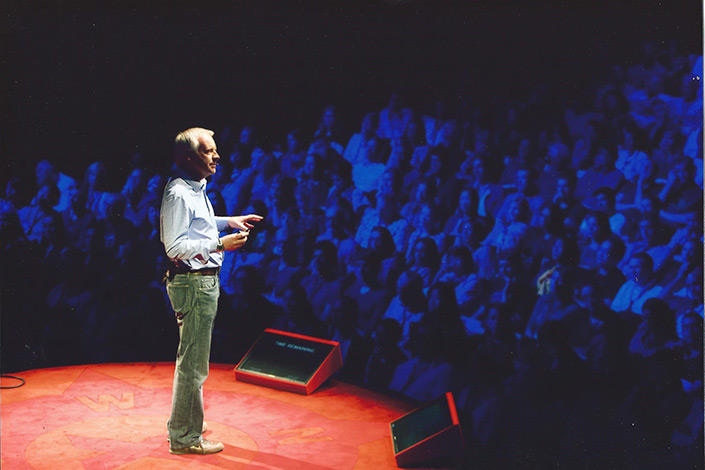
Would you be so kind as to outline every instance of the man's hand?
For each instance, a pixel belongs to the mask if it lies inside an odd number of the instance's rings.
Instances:
[[[245,230],[240,232],[224,236],[220,238],[223,245],[225,251],[232,251],[241,248],[246,242],[250,231]]]
[[[228,224],[230,228],[246,231],[254,227],[250,222],[257,222],[261,221],[264,217],[254,214],[249,214],[247,215],[237,216],[233,216],[228,218]]]

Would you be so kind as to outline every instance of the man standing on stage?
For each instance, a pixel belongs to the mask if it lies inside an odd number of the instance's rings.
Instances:
[[[192,128],[179,133],[175,140],[175,162],[178,169],[165,188],[162,200],[160,220],[161,238],[171,263],[167,275],[167,292],[176,315],[180,337],[173,388],[172,411],[167,425],[171,454],[212,454],[224,449],[223,443],[206,441],[201,434],[205,431],[202,387],[208,375],[212,332],[219,296],[219,273],[224,251],[236,250],[245,244],[252,223],[262,220],[261,216],[252,214],[242,216],[216,217],[206,194],[206,178],[215,173],[220,158],[213,138],[214,132],[200,128]],[[218,233],[228,227],[240,231],[220,238]]]

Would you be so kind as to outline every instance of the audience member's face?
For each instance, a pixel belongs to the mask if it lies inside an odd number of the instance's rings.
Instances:
[[[628,268],[629,273],[636,283],[640,285],[643,285],[649,282],[651,278],[651,273],[646,264],[645,261],[640,258],[633,258],[629,261]]]
[[[654,212],[654,208],[653,201],[650,197],[645,197],[644,199],[643,197],[639,206],[639,210],[644,214],[653,214]]]
[[[689,315],[687,315],[683,318],[681,326],[684,344],[693,349],[701,350],[703,341],[703,334],[702,329],[696,319]]]
[[[252,129],[248,127],[244,127],[246,128],[243,128],[240,134],[240,143],[244,145],[248,146],[253,144],[253,136]]]
[[[53,176],[54,170],[51,164],[47,161],[43,161],[38,163],[36,169],[36,175],[37,185],[42,186],[54,181],[53,180]]]
[[[148,220],[149,222],[152,227],[159,227],[160,220],[160,211],[159,207],[155,206],[150,206],[148,209],[148,214],[147,212]]]
[[[694,240],[689,240],[682,245],[681,251],[679,256],[682,263],[693,263],[699,260],[695,260],[696,250],[696,246]]]
[[[511,222],[515,222],[519,220],[521,213],[521,208],[520,204],[517,200],[513,200],[510,204],[508,208],[508,220]]]
[[[563,255],[564,249],[564,243],[562,240],[558,239],[554,244],[552,250],[552,257],[554,261],[557,261],[561,259]]]
[[[472,210],[472,197],[469,191],[463,191],[460,196],[459,201],[459,205],[460,209],[463,214],[470,214]]]
[[[433,174],[437,174],[441,172],[442,166],[442,161],[440,156],[436,154],[432,154],[430,157],[430,161],[429,168],[431,173]]]
[[[516,179],[516,185],[519,192],[524,192],[528,188],[529,184],[529,172],[525,170],[521,170],[517,172]]]
[[[323,119],[323,124],[327,129],[331,129],[334,126],[336,118],[335,113],[332,109],[328,109],[324,112]]]
[[[595,168],[600,169],[604,169],[609,168],[612,162],[612,158],[610,153],[605,149],[599,149],[595,156],[594,160],[594,164]]]
[[[415,198],[417,202],[422,202],[428,200],[429,196],[428,192],[428,188],[426,184],[422,183],[417,186],[417,187],[415,195]]]
[[[287,135],[287,147],[288,151],[292,152],[297,150],[298,145],[297,136],[293,133],[291,133]]]
[[[650,246],[653,241],[655,233],[654,227],[652,221],[648,220],[643,220],[639,222],[639,228],[640,234],[643,240],[647,242]]]
[[[601,243],[598,250],[596,254],[596,258],[598,265],[607,268],[614,266],[619,260],[613,259],[613,242],[608,239]]]
[[[431,209],[425,205],[421,210],[419,214],[419,225],[428,232],[432,231],[432,218]]]
[[[494,336],[496,335],[499,321],[499,311],[495,308],[491,308],[488,313],[485,325],[488,331]]]
[[[424,267],[428,266],[430,262],[430,252],[429,254],[430,249],[426,248],[425,244],[421,242],[417,242],[414,248],[414,257],[416,266]]]
[[[596,238],[599,234],[599,226],[596,218],[592,216],[588,216],[586,219],[586,224],[588,233],[592,239]]]
[[[370,234],[370,236],[368,241],[368,245],[373,252],[378,252],[382,244],[382,236],[378,230],[373,230]]]
[[[559,178],[557,181],[556,193],[556,197],[559,198],[566,199],[570,198],[571,192],[569,182],[564,178]]]
[[[315,172],[316,168],[316,162],[315,157],[311,156],[307,156],[305,160],[304,167],[303,166],[304,173],[308,176],[313,176]]]
[[[436,288],[431,290],[429,293],[428,300],[428,308],[430,312],[435,312],[440,306],[442,302],[441,290]]]
[[[361,133],[364,135],[369,135],[373,133],[375,131],[374,126],[373,117],[370,115],[366,115],[363,119],[361,125]]]
[[[484,162],[480,159],[474,159],[472,166],[473,175],[477,180],[481,182],[485,180],[485,171]]]
[[[602,194],[599,194],[596,198],[596,204],[597,210],[607,213],[611,212],[611,205],[609,199],[606,195]]]
[[[382,192],[384,194],[394,194],[394,177],[392,173],[388,172],[384,172],[381,177],[379,189],[379,192]]]

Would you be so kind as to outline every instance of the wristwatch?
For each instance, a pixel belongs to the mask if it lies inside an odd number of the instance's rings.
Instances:
[[[218,252],[223,252],[225,249],[224,245],[221,239],[219,237],[216,248],[217,253]]]

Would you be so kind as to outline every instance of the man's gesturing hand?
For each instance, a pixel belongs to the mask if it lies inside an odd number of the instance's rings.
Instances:
[[[246,242],[250,231],[242,231],[240,232],[224,236],[220,239],[223,245],[224,251],[232,251],[241,248]]]
[[[261,221],[264,217],[254,214],[247,214],[249,215],[233,216],[228,218],[228,224],[230,228],[242,230],[246,231],[254,227],[250,222],[257,222]]]

